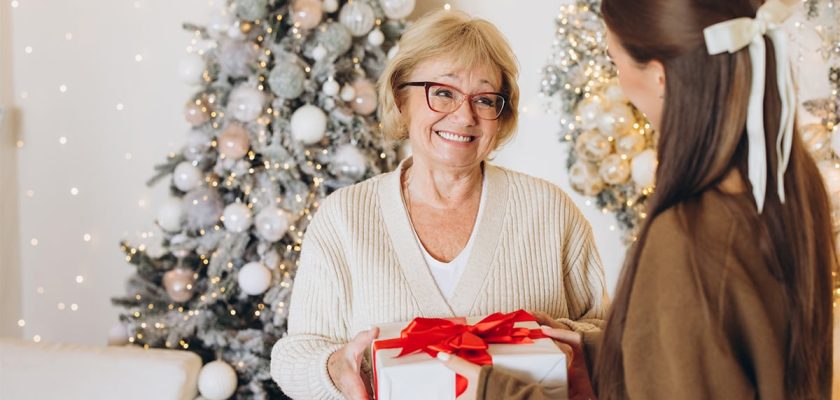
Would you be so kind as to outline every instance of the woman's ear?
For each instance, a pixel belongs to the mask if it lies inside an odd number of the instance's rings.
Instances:
[[[648,77],[653,81],[654,85],[658,90],[659,98],[664,98],[665,91],[666,85],[666,78],[664,65],[660,61],[656,60],[652,60],[646,65],[646,69]]]

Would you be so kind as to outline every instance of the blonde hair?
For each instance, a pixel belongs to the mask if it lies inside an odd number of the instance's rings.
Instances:
[[[399,43],[399,50],[386,67],[379,79],[379,113],[384,138],[389,141],[399,141],[408,138],[407,126],[399,110],[400,96],[397,92],[399,85],[407,81],[411,73],[423,62],[434,59],[447,58],[460,67],[469,68],[488,65],[500,71],[502,81],[500,91],[507,96],[506,104],[499,118],[499,131],[496,143],[496,149],[512,137],[516,129],[518,118],[519,87],[517,83],[518,71],[518,63],[507,40],[493,24],[485,20],[471,17],[463,12],[455,11],[438,11],[429,14],[418,20],[405,31]]]

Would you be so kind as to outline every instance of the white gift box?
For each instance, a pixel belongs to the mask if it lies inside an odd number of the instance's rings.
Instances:
[[[372,356],[375,367],[377,400],[455,400],[456,375],[438,360],[423,352],[397,357],[402,352],[400,348],[375,350]],[[488,351],[492,358],[494,369],[498,368],[529,382],[538,382],[549,387],[559,387],[561,393],[568,393],[567,365],[566,356],[554,343],[550,338],[534,339],[532,343],[512,344],[488,344]],[[378,341],[400,337],[401,332],[409,323],[380,324],[380,333]],[[515,327],[520,328],[539,329],[537,322],[516,322]],[[469,324],[474,324],[482,319],[481,317],[466,318]],[[464,397],[472,391],[468,390],[457,400],[468,400]],[[470,381],[470,385],[478,383]]]

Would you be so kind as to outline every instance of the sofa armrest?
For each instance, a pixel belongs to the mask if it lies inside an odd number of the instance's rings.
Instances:
[[[35,343],[16,339],[0,338],[0,398],[13,400],[20,399],[82,399],[90,400],[101,399],[154,399],[193,400],[197,394],[197,380],[202,361],[196,354],[185,351],[154,349],[146,350],[136,347],[108,347],[55,343]]]

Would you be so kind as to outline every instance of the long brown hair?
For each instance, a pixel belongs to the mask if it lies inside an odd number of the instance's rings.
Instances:
[[[657,148],[659,165],[656,175],[656,189],[648,204],[648,216],[635,243],[628,252],[605,329],[601,351],[595,363],[595,385],[600,399],[627,398],[621,343],[634,279],[651,224],[664,211],[698,198],[704,191],[712,189],[733,169],[740,171],[745,186],[751,190],[747,177],[746,119],[751,76],[751,62],[747,48],[732,54],[708,55],[703,36],[703,29],[716,23],[740,17],[754,17],[762,1],[738,0],[603,0],[601,10],[607,25],[635,61],[645,63],[655,60],[663,64],[666,76],[664,106]],[[788,307],[789,332],[785,358],[785,397],[801,399],[828,398],[831,386],[832,336],[831,273],[837,264],[833,243],[829,200],[818,169],[796,134],[788,168],[784,178],[786,201],[782,204],[775,189],[777,160],[775,146],[780,124],[781,103],[776,80],[773,43],[765,37],[767,48],[767,76],[764,102],[767,162],[767,193],[763,212],[759,215],[755,207],[738,210],[757,225],[757,244],[772,275],[781,282]],[[692,250],[694,259],[702,258],[704,243],[698,242]],[[680,212],[691,213],[690,206]]]

